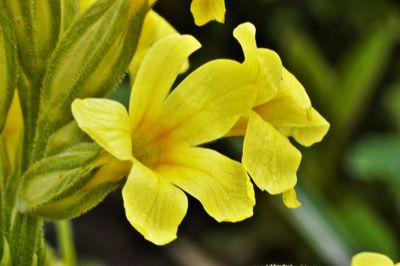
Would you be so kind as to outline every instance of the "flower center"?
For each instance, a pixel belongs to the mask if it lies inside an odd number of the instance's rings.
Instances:
[[[133,134],[132,139],[132,153],[135,158],[148,167],[153,168],[159,163],[161,156],[161,145],[155,141],[147,136],[143,134]]]

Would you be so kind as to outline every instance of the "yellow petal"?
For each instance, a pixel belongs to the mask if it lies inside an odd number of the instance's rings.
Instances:
[[[267,191],[271,194],[276,194],[284,192],[294,187],[297,180],[296,173],[301,160],[301,153],[292,145],[288,139],[273,128],[269,123],[262,120],[262,118],[255,113],[253,111],[250,116],[249,122],[246,134],[244,139],[243,154],[242,162],[257,186],[261,189]]]
[[[207,213],[218,221],[238,222],[253,215],[253,207],[255,203],[253,187],[245,170],[241,164],[213,150],[202,148],[193,148],[185,147],[183,148],[176,148],[163,155],[164,159],[160,166],[156,169],[171,182],[179,187],[200,201]]]
[[[191,11],[194,17],[195,23],[197,26],[201,26],[207,23],[212,20],[215,20],[221,23],[224,23],[225,15],[225,4],[224,0],[192,0],[191,7]]]
[[[12,102],[6,118],[6,123],[2,133],[3,140],[4,139],[7,152],[10,163],[11,169],[15,169],[16,157],[18,151],[20,147],[20,143],[23,131],[23,121],[22,112],[19,99],[18,92],[19,91],[15,90]]]
[[[305,109],[311,107],[311,102],[308,96],[306,91],[303,86],[296,78],[296,77],[285,68],[283,68],[282,77],[281,88],[283,88],[283,90],[287,91],[296,103],[300,106]]]
[[[142,29],[139,40],[138,45],[133,58],[130,64],[129,69],[129,74],[132,82],[136,78],[137,72],[142,61],[149,48],[155,43],[159,40],[169,35],[176,34],[177,32],[166,20],[154,11],[150,10],[146,16],[144,20]],[[186,71],[189,66],[188,59],[180,70],[182,72]]]
[[[286,207],[291,208],[297,208],[301,206],[301,203],[298,201],[296,193],[294,189],[290,189],[290,190],[284,192],[283,195],[283,200]]]
[[[242,116],[225,136],[225,137],[238,136],[244,136],[246,132],[248,121],[248,116],[244,115],[246,116]]]
[[[239,25],[234,29],[233,34],[234,36],[240,44],[242,48],[245,57],[245,61],[255,61],[257,56],[257,52],[256,33],[256,29],[254,25],[248,22]],[[259,67],[254,64],[253,66],[255,71]]]
[[[368,252],[363,252],[356,255],[352,258],[352,261],[351,266],[392,266],[395,264],[386,256],[378,253]]]
[[[96,0],[80,0],[79,2],[80,8],[80,12],[81,14],[85,12],[90,6],[96,2]]]
[[[254,111],[258,113],[261,117],[275,127],[282,135],[294,137],[296,141],[305,146],[309,146],[317,142],[321,141],[328,131],[330,126],[328,122],[312,107],[308,97],[303,87],[289,72],[285,71],[288,75],[284,75],[278,95],[273,99],[267,103],[254,108]]]
[[[121,160],[132,160],[131,145],[131,129],[127,112],[124,106],[115,101],[106,99],[77,99],[72,104],[72,113],[80,128],[85,132],[102,147],[112,155]]]
[[[113,159],[103,158],[99,160],[109,160],[97,170],[96,174],[93,177],[85,186],[84,189],[90,190],[91,189],[108,182],[116,182],[125,177],[127,177],[130,172],[132,166],[132,162],[128,161],[121,161],[112,157]],[[107,157],[107,156],[111,157],[109,154],[104,154],[103,157]]]
[[[255,95],[255,91],[253,87],[249,87],[249,76],[245,68],[240,63],[230,60],[214,60],[204,65],[193,72],[169,95],[164,104],[158,123],[164,127],[164,135],[168,135],[170,139],[193,146],[207,142],[212,141],[225,135],[243,113],[248,112],[251,108]]]
[[[133,227],[143,235],[148,240],[158,245],[163,245],[173,241],[176,237],[178,227],[186,213],[188,204],[186,195],[178,188],[169,183],[166,179],[144,166],[139,162],[135,161],[130,174],[123,189],[123,197],[125,210],[127,218]]]
[[[137,76],[132,87],[129,107],[133,130],[139,125],[153,120],[158,113],[162,103],[167,95],[185,61],[187,60],[188,56],[200,47],[199,42],[193,37],[189,35],[176,35],[168,36],[159,41],[151,47],[145,56],[138,71]]]
[[[277,93],[282,75],[282,64],[279,55],[275,52],[271,50],[257,47],[255,36],[256,30],[253,24],[247,22],[239,25],[233,32],[234,36],[239,42],[242,47],[245,57],[244,65],[248,68],[252,76],[252,82],[257,89],[257,97],[255,103],[257,105],[264,103],[271,99]]]

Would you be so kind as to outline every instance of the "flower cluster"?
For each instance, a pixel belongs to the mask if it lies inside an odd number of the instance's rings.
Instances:
[[[308,146],[321,140],[329,128],[329,124],[313,107],[303,87],[289,71],[284,68],[278,55],[271,50],[256,47],[255,28],[251,23],[240,24],[234,31],[234,35],[241,45],[245,56],[244,63],[226,59],[220,59],[208,62],[191,73],[171,92],[171,88],[181,70],[186,68],[188,56],[201,46],[192,36],[175,34],[170,29],[155,37],[146,32],[146,22],[156,26],[158,20],[161,29],[165,29],[165,23],[154,13],[148,13],[138,48],[140,52],[131,65],[130,74],[132,79],[129,112],[117,101],[96,98],[77,100],[72,104],[72,112],[80,128],[109,153],[122,162],[131,161],[131,168],[122,192],[126,215],[132,226],[152,242],[159,245],[165,244],[176,238],[177,229],[187,210],[187,198],[184,191],[199,200],[208,214],[218,221],[236,222],[252,216],[255,202],[253,187],[249,176],[259,188],[273,194],[283,193],[284,203],[289,207],[299,207],[294,188],[297,181],[296,173],[301,159],[301,153],[293,146],[288,138],[292,137],[302,145]],[[228,136],[244,136],[242,164],[210,149],[198,146]],[[192,10],[198,5],[200,1],[193,1]]]
[[[126,215],[132,226],[148,240],[158,245],[167,244],[176,238],[178,228],[188,209],[188,194],[198,200],[209,215],[219,222],[238,222],[252,216],[255,203],[254,185],[272,195],[282,194],[284,204],[291,209],[300,206],[295,190],[301,154],[291,142],[291,138],[303,146],[309,146],[321,140],[329,130],[329,123],[313,108],[303,85],[283,66],[277,52],[257,46],[254,26],[250,23],[244,23],[236,27],[233,34],[242,47],[245,60],[241,62],[230,59],[215,59],[194,70],[176,86],[178,75],[189,70],[189,56],[202,46],[193,36],[179,34],[168,22],[153,10],[156,0],[58,0],[24,1],[4,0],[0,2],[0,73],[0,113],[0,265],[46,265],[46,246],[42,232],[44,219],[69,219],[78,216],[96,206],[113,190],[121,187]],[[192,0],[191,8],[196,25],[203,25],[212,20],[224,23],[225,5],[224,0]],[[223,154],[205,146],[216,139],[243,136],[243,155],[240,163]],[[107,98],[110,92],[119,85],[128,71],[131,85],[128,111],[121,103]]]

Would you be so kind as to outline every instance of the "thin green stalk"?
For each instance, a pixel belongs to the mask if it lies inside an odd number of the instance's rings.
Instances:
[[[63,265],[70,266],[75,266],[77,265],[75,249],[73,239],[73,234],[72,225],[70,221],[71,220],[61,220],[63,221],[59,221],[55,222],[57,237],[58,235],[58,242],[60,250],[61,256],[63,259]]]

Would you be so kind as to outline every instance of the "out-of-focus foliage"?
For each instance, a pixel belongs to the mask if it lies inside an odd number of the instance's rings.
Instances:
[[[327,139],[307,150],[302,150],[303,158],[299,175],[299,196],[302,206],[296,210],[288,210],[281,206],[281,199],[268,197],[261,193],[256,194],[257,203],[254,217],[239,224],[218,224],[204,217],[204,211],[196,201],[190,201],[191,208],[180,229],[180,233],[177,242],[162,248],[153,247],[137,236],[122,218],[121,199],[114,194],[98,208],[76,221],[76,225],[79,254],[86,254],[111,265],[131,265],[132,260],[138,264],[155,265],[200,265],[205,262],[209,265],[244,265],[278,263],[321,265],[349,265],[352,255],[362,251],[370,251],[384,253],[395,261],[400,261],[400,59],[400,4],[394,0],[319,0],[282,0],[226,1],[227,14],[225,24],[210,23],[200,28],[196,27],[188,10],[191,1],[177,0],[164,1],[159,0],[155,9],[182,33],[194,34],[204,46],[190,61],[193,68],[210,59],[220,57],[242,59],[240,49],[231,36],[232,29],[241,22],[250,21],[257,26],[257,42],[260,46],[274,49],[280,54],[288,69],[295,74],[305,87],[314,105],[331,124]],[[211,145],[232,158],[240,160],[242,143],[237,139],[220,141]],[[114,94],[114,98],[126,103],[129,95],[129,90],[125,87]],[[92,223],[99,223],[96,232],[102,230],[110,232],[104,235],[94,233]],[[106,242],[108,248],[100,246],[98,242]]]
[[[399,134],[377,134],[369,136],[363,138],[355,144],[353,149],[348,154],[348,169],[354,173],[356,177],[371,181],[372,179],[376,179],[398,187],[400,183],[400,136]]]

